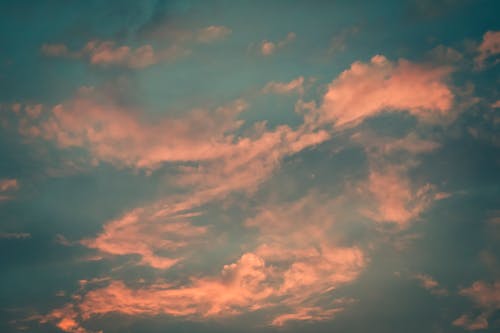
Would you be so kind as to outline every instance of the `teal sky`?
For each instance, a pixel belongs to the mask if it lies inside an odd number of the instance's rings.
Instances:
[[[496,332],[500,330],[500,39],[499,2],[486,0],[336,1],[128,1],[0,1],[0,307],[0,332],[154,333],[159,332]]]

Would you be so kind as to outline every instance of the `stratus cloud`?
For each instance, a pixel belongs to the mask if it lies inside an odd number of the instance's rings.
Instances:
[[[295,40],[296,36],[296,34],[290,31],[284,39],[277,42],[274,42],[266,40],[262,41],[260,45],[260,53],[264,56],[269,56],[273,54],[278,50],[281,49]]]
[[[488,317],[495,311],[500,310],[500,281],[495,281],[491,283],[480,281],[476,281],[468,288],[464,288],[460,290],[459,294],[470,298],[482,312],[480,315],[475,318],[471,318],[470,316],[465,314],[456,319],[452,325],[464,327],[465,329],[472,330],[484,329],[488,328]]]
[[[136,48],[132,48],[124,45],[118,47],[114,41],[102,41],[94,40],[89,42],[80,50],[71,52],[65,44],[44,44],[41,49],[42,53],[48,56],[57,57],[84,58],[88,60],[90,64],[98,66],[118,66],[136,69],[145,68],[160,62],[169,61],[188,55],[190,51],[178,45],[174,45],[160,50],[155,50],[152,45],[147,44]]]
[[[487,61],[491,58],[495,58],[493,63],[496,64],[500,61],[497,57],[500,53],[500,31],[489,31],[484,34],[482,43],[478,47],[478,54],[475,59],[476,66],[481,69],[486,65]]]
[[[262,90],[263,93],[288,94],[295,92],[302,95],[304,91],[303,82],[304,84],[304,78],[301,76],[289,82],[278,82],[272,81],[266,84],[266,85]]]
[[[352,127],[357,125],[367,118],[372,117],[382,112],[391,111],[405,111],[424,121],[435,121],[449,116],[453,100],[453,95],[445,80],[450,71],[448,67],[431,68],[402,60],[395,63],[380,55],[373,57],[369,63],[355,62],[328,86],[321,105],[315,112],[308,116],[308,122],[324,124],[332,123],[336,128],[345,127]]]

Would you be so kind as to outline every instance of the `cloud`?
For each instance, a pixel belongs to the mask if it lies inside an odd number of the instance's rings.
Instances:
[[[232,147],[232,137],[224,134],[239,127],[242,122],[235,119],[236,115],[245,109],[246,105],[243,101],[237,101],[226,107],[219,108],[212,112],[205,110],[194,110],[183,118],[173,119],[164,119],[155,123],[141,120],[133,110],[116,104],[112,99],[102,98],[91,89],[79,92],[75,98],[53,107],[49,115],[39,122],[24,124],[22,133],[55,142],[61,148],[79,147],[88,149],[95,160],[131,167],[153,169],[164,162],[188,161],[213,159],[219,157]]]
[[[269,56],[273,54],[278,50],[283,48],[295,40],[296,36],[296,34],[290,31],[284,39],[277,42],[274,42],[266,40],[262,41],[260,45],[260,53],[264,56]]]
[[[268,93],[281,94],[290,94],[295,92],[302,95],[304,91],[303,82],[304,84],[304,78],[301,76],[289,82],[278,82],[272,81],[266,84],[266,85],[262,90],[262,92],[268,94]]]
[[[70,52],[68,48],[65,44],[43,44],[41,48],[41,52],[45,55],[47,56],[58,57],[64,57],[70,55]]]
[[[463,327],[469,330],[488,329],[488,317],[492,315],[496,311],[500,309],[500,281],[495,281],[491,283],[483,281],[475,281],[470,287],[461,289],[459,292],[460,295],[470,298],[474,302],[476,306],[482,310],[481,314],[475,318],[471,318],[471,316],[465,314],[456,319],[453,323],[453,325]]]
[[[281,326],[292,320],[314,321],[330,319],[354,300],[343,298],[336,298],[328,303],[323,302],[323,296],[342,286],[354,281],[366,265],[367,260],[361,249],[337,245],[328,234],[328,228],[334,225],[330,205],[321,200],[325,198],[314,192],[295,202],[262,207],[255,216],[245,223],[247,228],[260,231],[255,250],[244,252],[235,262],[224,265],[218,275],[201,277],[199,275],[173,282],[158,281],[148,284],[130,285],[120,280],[100,280],[105,286],[96,288],[85,283],[84,287],[94,288],[73,297],[75,301],[36,319],[41,322],[52,321],[61,327],[62,323],[68,323],[69,329],[82,327],[80,323],[97,316],[116,313],[132,316],[153,316],[158,315],[177,316],[197,319],[233,316],[265,309],[270,325]],[[123,244],[128,244],[130,248],[141,248],[143,243],[158,244],[162,239],[170,246],[170,236],[158,235],[156,239],[149,239],[136,234],[136,239],[125,237]],[[106,232],[127,225],[134,225],[136,216],[126,216],[105,228]],[[192,228],[184,226],[180,229],[171,222],[162,225],[167,229],[182,230],[182,241],[193,234]],[[196,229],[195,234],[204,234]],[[183,207],[171,208],[182,210]]]
[[[453,95],[445,80],[451,69],[446,67],[430,68],[403,60],[393,63],[383,56],[378,55],[373,57],[369,63],[355,62],[328,86],[320,107],[308,117],[310,122],[318,122],[324,124],[333,124],[335,128],[348,127],[354,127],[367,118],[372,117],[380,113],[389,111],[393,112],[400,111],[408,112],[419,119],[428,122],[434,122],[450,116],[453,99]]]
[[[167,29],[171,42],[170,46],[166,47],[154,47],[150,44],[134,47],[126,45],[119,45],[114,41],[92,40],[87,42],[85,46],[78,50],[70,50],[67,45],[60,43],[46,43],[41,46],[41,53],[49,57],[59,57],[77,59],[84,59],[94,66],[107,67],[124,67],[134,69],[140,69],[164,62],[170,62],[183,57],[190,55],[192,52],[188,45],[193,42],[207,44],[222,40],[228,37],[233,32],[228,27],[213,25],[194,31]]]
[[[18,179],[0,179],[0,192],[4,192],[9,191],[16,190],[19,188],[19,184],[17,180]]]
[[[497,58],[500,53],[500,31],[488,31],[483,35],[483,40],[479,46],[477,50],[479,54],[476,56],[475,61],[477,68],[481,69],[485,67],[490,58],[494,58],[493,64],[497,64],[500,60]]]
[[[432,277],[426,274],[418,274],[414,276],[420,283],[423,288],[431,292],[432,294],[437,295],[446,295],[449,293],[448,292],[445,288],[441,288],[439,283]]]
[[[277,316],[272,322],[276,325],[283,325],[286,321],[300,318],[310,320],[330,318],[335,313],[339,311],[337,303],[319,305],[320,296],[345,284],[353,282],[359,275],[367,263],[367,259],[362,251],[355,246],[349,247],[336,245],[333,236],[335,228],[334,211],[336,206],[335,201],[317,193],[312,192],[294,202],[278,205],[273,205],[261,207],[256,216],[247,220],[245,224],[248,228],[257,229],[259,233],[257,240],[259,245],[254,252],[273,265],[282,278],[282,282],[277,292],[285,297],[280,303],[287,307],[286,314]]]
[[[458,63],[464,59],[463,55],[458,51],[450,47],[447,47],[443,45],[438,45],[427,53],[428,57],[433,61],[431,62],[441,65],[452,65]]]
[[[368,179],[358,185],[358,192],[365,197],[371,197],[373,203],[362,207],[361,210],[364,215],[379,223],[394,223],[400,228],[405,228],[437,199],[435,186],[431,184],[414,185],[408,175],[409,171],[419,163],[416,159],[418,155],[432,152],[441,147],[437,142],[420,139],[415,133],[411,132],[406,136],[401,138],[384,137],[368,132],[358,132],[351,136],[352,140],[360,144],[364,149],[367,155],[369,166]]]
[[[337,53],[345,51],[346,47],[346,43],[347,39],[355,35],[360,31],[359,27],[355,26],[345,29],[344,29],[334,36],[331,40],[330,47],[328,51],[329,54],[337,54]]]
[[[198,41],[201,43],[209,43],[220,40],[224,39],[232,33],[231,29],[228,28],[224,26],[212,26],[214,25],[201,29],[197,32],[196,39]]]
[[[135,48],[123,45],[118,47],[114,41],[104,41],[94,40],[88,42],[81,50],[75,51],[69,51],[67,46],[63,44],[44,44],[41,49],[43,54],[54,57],[65,57],[79,59],[86,59],[91,65],[105,67],[110,66],[129,67],[127,68],[138,69],[145,68],[158,63],[167,61],[171,61],[190,54],[190,51],[178,45],[174,45],[160,50],[155,50],[152,45],[148,44]]]
[[[433,189],[430,183],[414,189],[406,174],[406,170],[395,166],[387,166],[382,169],[371,168],[367,185],[367,189],[374,197],[376,204],[376,208],[372,209],[364,210],[365,215],[378,222],[390,222],[395,223],[400,227],[407,227],[409,222],[419,216],[430,204],[434,198]]]
[[[0,239],[26,239],[31,238],[31,234],[29,233],[16,233],[0,232]]]
[[[195,214],[175,214],[157,219],[143,209],[136,209],[115,220],[110,222],[105,225],[102,232],[95,238],[84,240],[80,243],[89,248],[96,249],[103,253],[111,255],[137,255],[141,257],[140,263],[158,269],[167,269],[179,262],[183,257],[170,257],[174,254],[177,254],[186,247],[191,247],[196,242],[200,242],[202,236],[206,235],[207,227],[192,225],[187,219]]]
[[[0,202],[9,200],[13,199],[11,193],[19,189],[19,184],[17,179],[13,179],[5,178],[4,179],[0,179]]]
[[[455,326],[462,327],[467,330],[483,330],[488,328],[488,322],[484,315],[480,315],[474,318],[472,318],[469,316],[464,314],[451,323]]]

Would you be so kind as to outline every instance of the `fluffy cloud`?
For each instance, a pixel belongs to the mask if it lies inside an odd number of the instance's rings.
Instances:
[[[393,63],[383,56],[378,55],[373,57],[369,63],[355,62],[329,85],[321,106],[309,118],[309,122],[332,123],[336,128],[356,126],[365,119],[387,111],[406,111],[418,118],[425,121],[435,121],[450,115],[454,95],[444,81],[451,70],[445,67],[437,68],[430,68],[403,60]]]
[[[231,147],[231,136],[225,136],[225,132],[238,128],[242,122],[235,120],[235,116],[245,108],[245,102],[239,101],[211,112],[204,110],[194,110],[182,119],[165,119],[157,123],[142,121],[134,111],[117,105],[112,101],[103,101],[91,90],[83,90],[72,100],[55,106],[47,117],[40,121],[23,125],[24,132],[56,142],[60,148],[80,147],[88,149],[94,159],[120,165],[141,168],[153,168],[163,162],[202,160],[218,158]]]
[[[493,63],[494,64],[498,63],[498,56],[500,53],[500,31],[489,31],[484,34],[483,39],[481,43],[478,48],[478,54],[475,59],[476,66],[479,68],[483,68],[491,57],[495,59]]]

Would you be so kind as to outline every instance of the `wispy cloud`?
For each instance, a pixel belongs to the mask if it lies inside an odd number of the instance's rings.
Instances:
[[[500,31],[487,31],[484,35],[481,43],[478,47],[477,52],[480,53],[476,56],[475,61],[477,68],[481,69],[485,67],[487,63],[492,61],[492,64],[497,64],[500,60],[497,58],[500,53]],[[490,59],[493,58],[493,60]]]
[[[266,85],[262,90],[263,93],[287,94],[293,93],[295,92],[299,94],[303,94],[304,90],[303,84],[304,84],[304,77],[299,77],[289,82],[277,82],[273,81],[266,84]]]
[[[283,48],[294,41],[296,38],[296,34],[292,32],[289,32],[286,37],[282,40],[275,42],[267,40],[262,41],[260,45],[260,51],[261,55],[265,56],[269,56],[273,54],[277,51]]]
[[[459,292],[460,295],[470,298],[482,312],[481,314],[475,317],[465,314],[453,321],[453,325],[462,327],[469,330],[476,330],[488,328],[488,319],[495,311],[500,309],[500,281],[495,281],[491,283],[483,281],[475,281],[470,287],[461,289]]]

